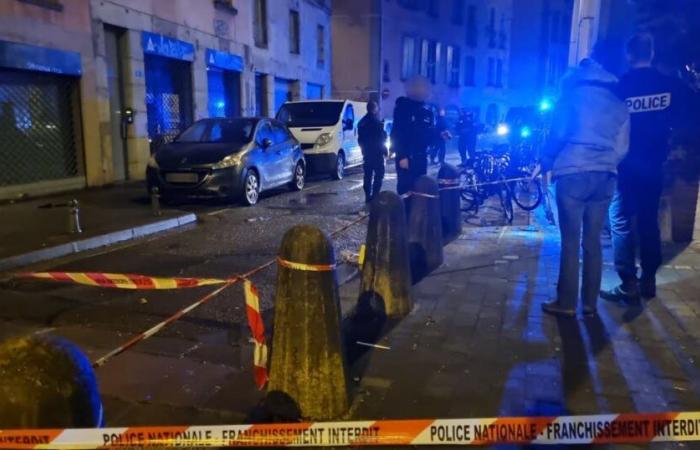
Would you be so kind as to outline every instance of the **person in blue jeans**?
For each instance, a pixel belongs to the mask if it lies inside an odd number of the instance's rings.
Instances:
[[[620,78],[619,93],[625,100],[631,115],[630,151],[620,165],[618,185],[610,210],[611,231],[613,243],[615,266],[622,283],[608,291],[602,291],[600,295],[606,300],[632,305],[638,305],[641,298],[650,299],[656,297],[656,273],[662,262],[661,241],[658,220],[658,214],[663,185],[663,166],[668,154],[672,128],[684,124],[684,114],[692,118],[689,102],[692,97],[690,90],[677,79],[664,75],[652,66],[654,55],[654,42],[651,34],[641,33],[634,36],[628,41],[626,51],[631,69]],[[642,276],[638,277],[636,261],[638,246]]]
[[[562,82],[562,95],[556,107],[549,141],[544,149],[541,164],[542,170],[551,172],[556,184],[556,192],[561,240],[560,266],[556,300],[543,304],[543,310],[547,313],[561,316],[572,317],[576,315],[579,295],[579,248],[583,248],[583,269],[580,293],[584,315],[595,315],[602,275],[602,252],[600,238],[602,228],[615,187],[617,166],[628,151],[630,117],[624,102],[616,94],[617,79],[593,59],[585,59],[565,76]]]

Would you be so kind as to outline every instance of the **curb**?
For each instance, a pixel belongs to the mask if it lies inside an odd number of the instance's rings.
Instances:
[[[193,212],[183,215],[138,226],[92,237],[22,254],[0,259],[0,271],[5,271],[32,264],[110,245],[129,240],[136,239],[196,222],[197,218]]]

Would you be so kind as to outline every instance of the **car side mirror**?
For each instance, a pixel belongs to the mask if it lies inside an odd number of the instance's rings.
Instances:
[[[344,124],[343,129],[346,130],[352,130],[354,127],[354,123],[352,119],[347,119],[342,123]]]
[[[271,139],[267,138],[264,138],[261,143],[261,147],[264,149],[265,149],[269,148],[272,144],[272,143]]]

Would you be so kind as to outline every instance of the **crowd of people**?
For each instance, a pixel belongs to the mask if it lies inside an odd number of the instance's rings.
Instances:
[[[662,262],[658,213],[663,181],[662,166],[668,154],[671,128],[680,124],[691,91],[674,78],[664,75],[653,67],[654,43],[650,34],[637,34],[628,41],[625,52],[631,69],[619,79],[600,64],[595,55],[582,61],[563,78],[548,138],[542,151],[540,165],[532,176],[546,175],[555,181],[561,240],[560,268],[556,299],[543,305],[544,312],[570,318],[576,315],[580,298],[583,315],[596,315],[598,298],[638,306],[641,298],[653,298],[656,294],[656,273]],[[426,103],[431,95],[428,81],[418,77],[407,81],[406,96],[396,100],[391,136],[392,148],[396,154],[397,190],[400,195],[410,191],[416,178],[427,173],[429,162],[444,163],[446,142],[453,137],[448,128],[444,109],[439,110],[436,117]],[[367,203],[380,191],[384,173],[385,143],[386,138],[376,103],[370,102],[367,115],[360,123],[359,138],[365,159],[365,193]],[[479,126],[472,112],[462,111],[455,128],[461,165],[467,165],[476,150]],[[602,267],[601,230],[610,220],[615,267],[622,283],[608,291],[601,291]],[[579,248],[583,253],[583,269],[580,275]],[[637,270],[637,247],[641,264],[641,275]]]

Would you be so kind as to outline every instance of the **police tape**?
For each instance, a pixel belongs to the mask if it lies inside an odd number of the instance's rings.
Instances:
[[[15,274],[14,278],[38,279],[77,284],[98,287],[139,290],[164,290],[201,287],[206,286],[228,284],[232,279],[177,277],[154,277],[145,275],[95,272],[27,272]]]
[[[700,441],[700,412],[664,412],[658,413],[609,414],[581,416],[400,420],[238,425],[139,427],[126,427],[95,429],[0,430],[0,448],[41,448],[66,449],[108,447],[148,447],[153,446],[184,447],[271,447],[378,446],[465,445],[522,444],[556,445],[567,444],[609,444]]]

